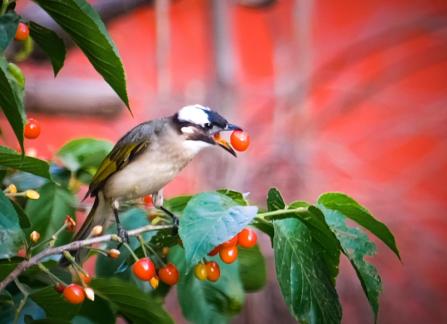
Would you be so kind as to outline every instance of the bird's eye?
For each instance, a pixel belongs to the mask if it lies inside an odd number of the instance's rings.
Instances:
[[[212,128],[212,124],[210,123],[206,123],[204,126],[205,128],[210,129]]]

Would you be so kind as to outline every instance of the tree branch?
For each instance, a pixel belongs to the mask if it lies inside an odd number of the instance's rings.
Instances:
[[[99,243],[110,241],[115,241],[120,239],[116,234],[108,234],[100,236],[72,242],[61,246],[46,249],[27,260],[22,261],[0,284],[0,292],[10,283],[16,279],[21,274],[29,268],[39,263],[43,259],[51,255],[60,254],[65,251],[76,250],[82,247],[94,244]],[[164,229],[173,228],[173,225],[147,225],[142,227],[128,231],[128,237],[138,236],[138,235],[146,232]]]

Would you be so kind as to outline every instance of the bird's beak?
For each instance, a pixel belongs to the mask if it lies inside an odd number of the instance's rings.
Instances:
[[[214,142],[221,147],[234,156],[237,157],[237,155],[233,148],[231,146],[225,139],[221,137],[219,133],[216,133],[213,137]]]
[[[224,129],[222,130],[224,131],[228,131],[237,130],[242,131],[242,129],[240,127],[233,124],[228,123]]]

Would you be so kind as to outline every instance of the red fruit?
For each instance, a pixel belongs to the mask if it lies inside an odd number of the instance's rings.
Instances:
[[[234,237],[227,241],[221,244],[221,247],[231,247],[236,245],[238,241],[238,235],[235,235]]]
[[[255,231],[253,229],[249,228],[244,228],[238,235],[238,245],[245,248],[251,248],[255,246],[257,241],[257,235]]]
[[[152,195],[145,195],[143,199],[145,206],[149,207],[153,206],[153,200]]]
[[[247,150],[248,147],[250,143],[250,138],[247,132],[236,130],[234,131],[233,131],[230,137],[230,142],[234,149],[241,152]]]
[[[215,248],[208,253],[208,256],[214,256],[219,252],[220,246],[216,246]]]
[[[233,246],[229,247],[224,247],[220,249],[219,254],[220,257],[222,261],[228,264],[233,262],[237,259],[238,253],[238,251],[237,246]]]
[[[55,283],[54,289],[57,290],[55,291],[59,293],[63,293],[66,287],[65,285],[61,283],[57,283],[56,285]]]
[[[65,298],[69,303],[74,304],[79,304],[83,302],[85,298],[85,294],[83,288],[76,284],[70,284],[64,289],[63,294]]]
[[[164,267],[160,268],[158,272],[158,275],[161,281],[171,286],[176,284],[177,283],[179,278],[179,274],[177,269],[175,265],[171,263],[169,263]]]
[[[26,40],[29,36],[29,32],[30,33],[28,25],[22,22],[19,22],[16,32],[15,36],[15,40],[22,41]]]
[[[152,261],[148,258],[142,258],[135,262],[132,267],[132,271],[136,277],[140,279],[141,280],[148,281],[156,274],[155,267]]]
[[[211,262],[206,262],[205,267],[206,265],[207,279],[210,281],[214,282],[218,280],[220,276],[220,269],[219,264],[213,261],[209,261]]]
[[[88,285],[91,281],[91,279],[90,275],[86,274],[83,274],[81,271],[79,274],[80,279],[86,284]]]
[[[24,129],[24,136],[28,139],[35,139],[38,137],[39,137],[41,130],[40,124],[37,120],[33,118],[29,118],[27,121],[27,122]]]
[[[201,263],[200,263],[196,265],[194,269],[194,273],[196,277],[197,278],[202,281],[206,280],[207,278],[207,267],[205,264]]]

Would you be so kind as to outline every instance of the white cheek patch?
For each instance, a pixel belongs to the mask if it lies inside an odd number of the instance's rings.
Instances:
[[[206,142],[200,141],[191,140],[187,140],[183,142],[184,149],[193,154],[196,154],[204,148],[212,146],[211,144]]]
[[[189,122],[194,124],[203,126],[204,124],[209,123],[208,114],[204,111],[206,110],[210,110],[205,107],[200,105],[189,105],[191,106],[186,106],[181,109],[178,114],[178,118],[179,120]]]
[[[183,127],[181,128],[181,132],[184,134],[193,134],[194,132],[194,127],[190,126],[186,126],[188,127]]]

